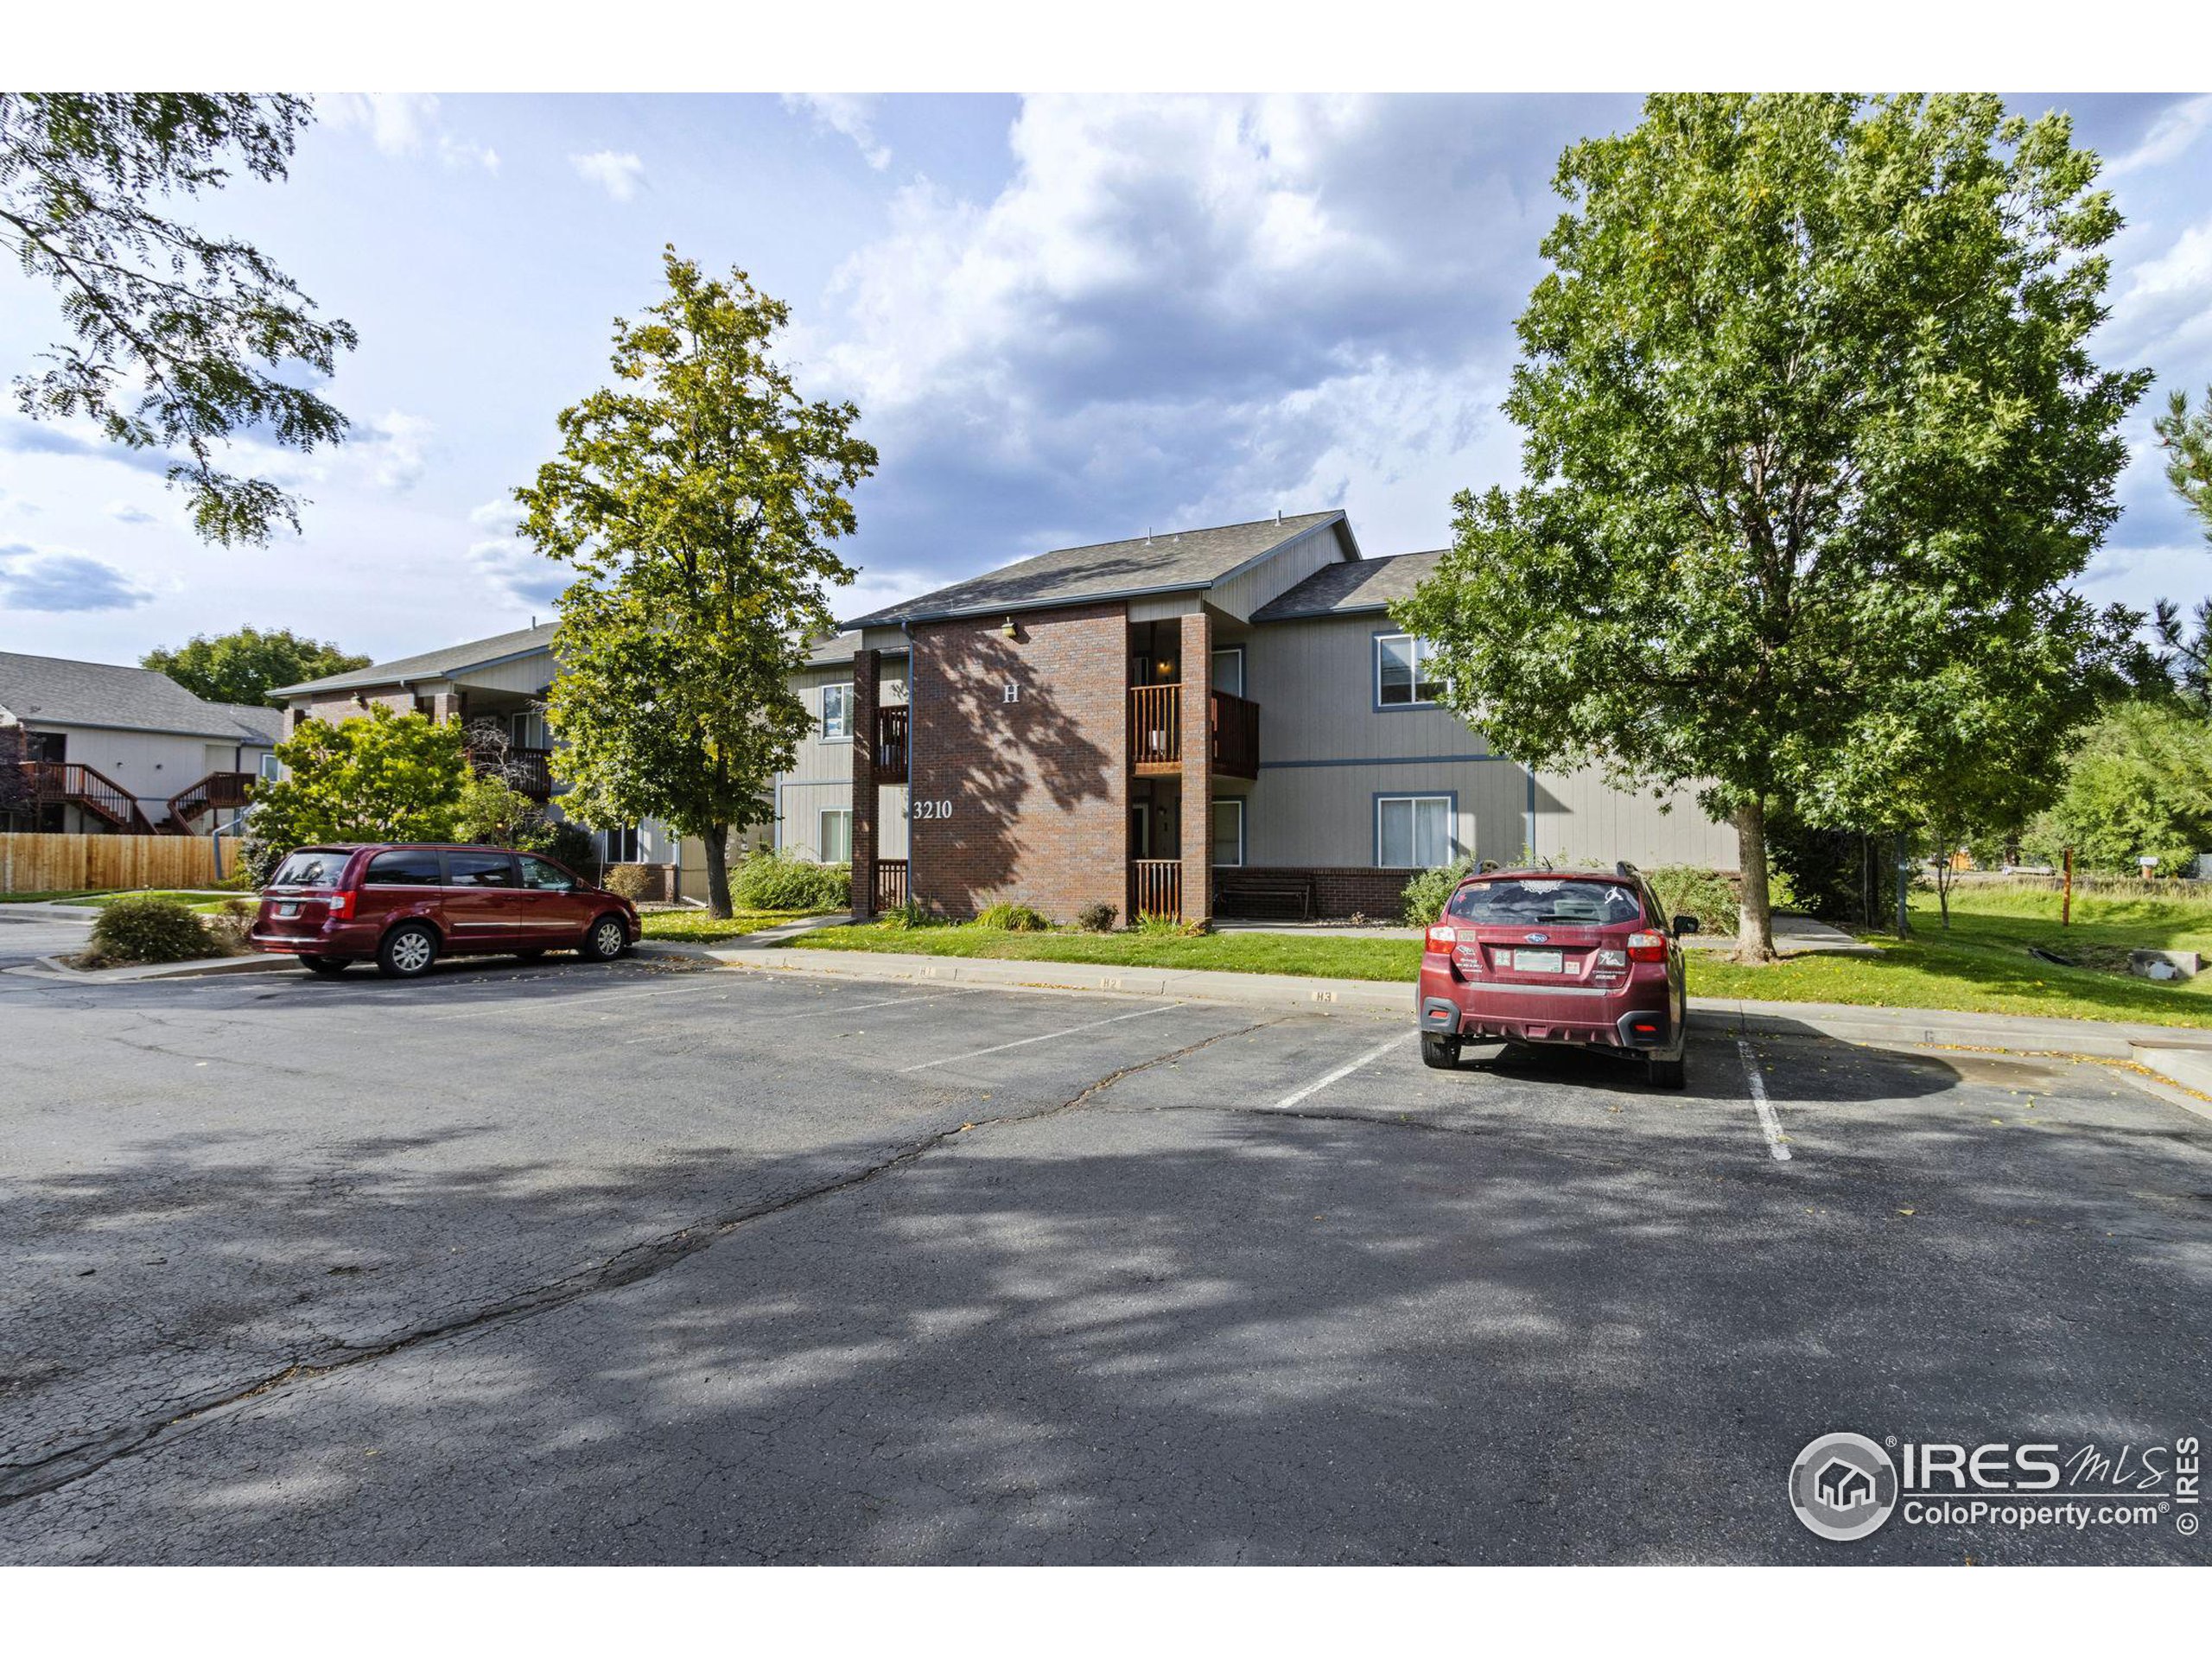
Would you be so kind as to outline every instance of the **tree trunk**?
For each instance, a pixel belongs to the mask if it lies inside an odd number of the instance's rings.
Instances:
[[[715,918],[728,918],[733,913],[728,866],[728,824],[709,825],[702,837],[708,883],[708,908],[709,916]]]
[[[1738,836],[1742,884],[1737,959],[1751,963],[1774,960],[1770,888],[1764,834],[1764,801],[1756,796],[1738,807],[1733,817]]]

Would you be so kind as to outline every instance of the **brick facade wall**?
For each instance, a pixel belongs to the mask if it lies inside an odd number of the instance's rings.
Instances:
[[[1122,605],[1079,607],[1017,617],[1015,638],[1006,638],[1000,616],[917,625],[912,631],[910,851],[912,892],[925,905],[958,919],[1000,900],[1025,903],[1062,922],[1090,903],[1127,906],[1128,629]],[[932,803],[949,803],[950,817],[925,817]]]
[[[359,695],[365,701],[357,700],[357,694],[348,691],[330,693],[295,706],[295,712],[287,715],[283,729],[288,736],[304,718],[314,718],[333,724],[364,715],[369,704],[383,703],[397,715],[416,712],[416,696],[410,690],[368,690]]]
[[[1351,867],[1255,867],[1217,871],[1215,876],[1216,886],[1233,888],[1237,876],[1307,878],[1314,884],[1316,919],[1340,920],[1357,912],[1376,920],[1397,920],[1406,887],[1419,872]],[[1236,914],[1233,899],[1229,908],[1217,908],[1224,917]]]

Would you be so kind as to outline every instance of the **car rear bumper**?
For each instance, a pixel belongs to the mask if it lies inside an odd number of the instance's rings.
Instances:
[[[373,956],[378,944],[377,929],[352,922],[325,922],[278,929],[259,924],[248,934],[248,945],[254,950],[276,954],[350,956]]]
[[[1454,980],[1449,972],[1423,967],[1417,998],[1417,1018],[1421,1030],[1478,1041],[1510,1041],[1651,1052],[1670,1052],[1680,1041],[1670,1012],[1671,998],[1668,981],[1634,982],[1608,992],[1577,988],[1522,989],[1503,984],[1473,984]]]

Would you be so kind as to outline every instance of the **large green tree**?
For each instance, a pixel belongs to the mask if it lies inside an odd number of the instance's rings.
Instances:
[[[854,434],[860,416],[852,404],[806,400],[772,353],[789,308],[756,290],[742,270],[715,281],[669,249],[664,261],[670,294],[636,321],[616,321],[613,363],[618,383],[561,413],[562,454],[515,494],[526,512],[521,531],[541,550],[578,571],[561,598],[555,651],[562,666],[546,704],[569,814],[601,828],[658,817],[704,844],[712,914],[730,915],[728,834],[768,817],[774,773],[791,766],[810,716],[788,682],[811,639],[831,627],[828,589],[853,577],[832,544],[856,525],[850,493],[876,466],[875,449]]]
[[[1522,353],[1504,409],[1523,430],[1524,486],[1457,498],[1454,546],[1398,617],[1440,645],[1451,702],[1524,763],[1556,766],[1597,760],[1624,781],[1698,786],[1702,804],[1737,826],[1745,885],[1738,949],[1755,958],[1772,954],[1764,832],[1769,805],[1784,802],[1810,823],[1896,827],[1909,815],[1898,795],[1974,753],[1973,726],[2003,707],[2042,733],[2062,732],[2088,709],[2086,687],[2130,617],[2096,614],[2069,588],[2115,514],[2112,486],[2126,454],[2117,429],[2145,378],[2100,370],[2085,343],[2104,313],[2105,244],[2121,222],[2063,115],[2010,118],[1994,97],[1658,96],[1634,130],[1571,147],[1554,181],[1569,205],[1541,245],[1550,264],[1517,324]]]
[[[2071,761],[2056,801],[2035,821],[2028,839],[2038,855],[2056,862],[2069,847],[2082,867],[2099,872],[2133,874],[2142,857],[2155,857],[2159,874],[2190,875],[2197,855],[2212,849],[2212,725],[2171,701],[2134,700],[2116,703],[2088,733]]]
[[[205,233],[165,211],[169,200],[223,188],[235,166],[264,181],[284,177],[298,132],[312,118],[308,100],[287,95],[0,93],[0,243],[28,276],[53,283],[73,340],[54,346],[43,370],[16,379],[18,405],[30,416],[86,417],[124,448],[169,452],[168,480],[184,486],[199,533],[213,542],[264,543],[279,520],[298,528],[301,499],[270,480],[223,471],[219,453],[232,435],[245,430],[302,452],[342,438],[347,421],[308,384],[333,374],[338,353],[357,343],[350,324],[317,316],[314,304],[270,257],[243,238]]]
[[[361,717],[334,721],[308,719],[274,751],[286,775],[257,788],[247,821],[248,863],[260,880],[283,854],[300,846],[337,841],[441,841],[454,835],[471,774],[465,755],[465,734],[457,723],[433,721],[419,713],[399,714],[378,702]]]
[[[142,657],[141,666],[163,673],[200,697],[215,702],[283,706],[268,694],[275,688],[367,666],[370,658],[345,652],[334,644],[307,639],[282,629],[265,632],[248,626],[219,636],[195,635],[181,647],[155,649]]]

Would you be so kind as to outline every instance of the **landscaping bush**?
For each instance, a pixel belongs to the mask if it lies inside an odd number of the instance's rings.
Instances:
[[[1112,931],[1118,913],[1117,908],[1113,905],[1099,902],[1084,906],[1077,913],[1077,925],[1084,931],[1104,933]]]
[[[90,955],[99,966],[185,962],[218,953],[219,947],[199,916],[178,900],[151,895],[136,895],[120,899],[102,908],[92,927]]]
[[[225,902],[219,912],[212,916],[202,918],[202,924],[211,942],[220,954],[237,955],[245,953],[249,947],[249,938],[257,911],[257,905],[246,900],[234,899]]]
[[[598,843],[591,834],[574,822],[563,821],[548,825],[535,841],[523,843],[524,849],[543,854],[587,880],[595,880],[601,862]]]
[[[732,897],[741,908],[758,911],[831,912],[847,908],[850,906],[851,872],[849,864],[819,864],[761,849],[741,861],[731,874]]]
[[[1035,932],[1050,931],[1052,925],[1050,919],[1036,910],[1025,905],[1002,902],[988,906],[976,915],[976,923],[977,926],[1017,932]]]
[[[878,918],[880,924],[888,928],[905,931],[936,925],[936,919],[923,906],[919,900],[910,897],[897,906],[881,914]]]
[[[1202,919],[1185,922],[1173,915],[1147,913],[1140,917],[1134,925],[1132,931],[1141,936],[1158,938],[1201,938],[1211,932],[1211,923]]]
[[[1643,871],[1644,876],[1670,914],[1695,916],[1704,933],[1733,936],[1739,926],[1739,901],[1736,890],[1726,877],[1713,870],[1691,866],[1669,866]]]
[[[1451,864],[1424,870],[1406,885],[1402,901],[1402,918],[1407,925],[1424,928],[1437,919],[1459,882],[1475,870],[1475,859],[1467,855]]]
[[[601,883],[607,890],[635,902],[644,898],[654,883],[653,873],[642,864],[611,865],[603,871]]]

